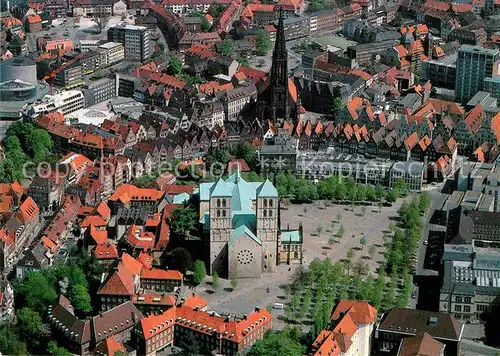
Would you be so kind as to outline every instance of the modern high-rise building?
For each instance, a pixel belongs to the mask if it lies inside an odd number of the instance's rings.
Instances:
[[[466,103],[478,92],[484,89],[484,79],[487,77],[492,77],[498,74],[498,65],[500,61],[500,50],[484,48],[479,46],[463,45],[458,52],[458,57],[456,65],[456,74],[455,97],[457,102]]]
[[[143,62],[149,60],[151,56],[151,44],[148,29],[142,26],[126,25],[118,25],[108,29],[108,41],[122,43],[124,47],[125,58],[131,60],[135,60]]]

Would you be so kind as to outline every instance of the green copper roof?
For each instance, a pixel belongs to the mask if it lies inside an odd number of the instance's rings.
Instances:
[[[211,188],[210,191],[210,196],[213,197],[228,197],[232,195],[231,190],[226,183],[221,177]]]
[[[259,187],[256,192],[258,197],[278,197],[278,193],[276,189],[273,184],[268,180],[270,179],[266,179]]]
[[[246,235],[256,242],[257,244],[262,245],[262,244],[261,240],[257,238],[253,232],[245,225],[241,225],[235,229],[233,229],[231,236],[228,243],[230,244],[234,244],[237,239]]]
[[[187,193],[180,193],[182,194],[178,194],[173,197],[173,201],[172,204],[183,204],[190,199],[190,195]]]
[[[300,243],[302,242],[302,238],[299,230],[284,230],[286,231],[281,231],[281,236],[280,238],[282,243]]]

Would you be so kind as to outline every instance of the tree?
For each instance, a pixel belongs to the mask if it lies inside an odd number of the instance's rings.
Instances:
[[[320,225],[318,225],[316,229],[316,234],[317,232],[318,237],[320,237],[323,230],[323,227]]]
[[[197,214],[193,209],[189,208],[177,208],[172,211],[172,215],[170,219],[170,226],[173,232],[181,236],[185,236],[194,228],[196,220]]]
[[[91,299],[86,286],[82,284],[77,284],[73,286],[72,285],[70,297],[73,306],[77,309],[85,313],[88,313],[92,311]]]
[[[230,152],[235,158],[239,159],[243,159],[249,166],[252,170],[256,168],[257,162],[257,154],[255,149],[252,145],[247,142],[240,142],[231,148]]]
[[[368,250],[368,252],[372,260],[373,260],[375,253],[376,253],[376,249],[375,245],[371,245]]]
[[[97,27],[98,33],[100,34],[107,24],[110,16],[109,12],[104,8],[106,7],[98,6],[94,9],[93,15],[93,19]]]
[[[192,261],[190,253],[185,249],[181,247],[177,247],[171,251],[167,259],[168,263],[168,267],[171,269],[178,270],[185,274],[187,270],[190,270],[192,265]]]
[[[342,238],[344,235],[345,231],[343,226],[341,223],[339,230],[338,229],[337,236],[340,238],[338,239],[342,239]]]
[[[332,107],[332,113],[335,117],[341,113],[344,107],[344,104],[341,98],[338,97],[334,99]]]
[[[230,283],[232,291],[234,291],[236,288],[238,284],[238,283],[237,279],[231,279]]]
[[[340,223],[342,218],[342,217],[340,213],[341,212],[339,212],[336,217],[337,224],[338,223]]]
[[[269,33],[263,29],[261,29],[257,32],[256,37],[256,46],[257,50],[260,55],[264,55],[268,53],[272,46],[272,43],[270,39]]]
[[[232,40],[228,38],[227,38],[216,45],[217,53],[223,56],[231,56],[231,55],[233,52],[234,48],[234,44]]]
[[[383,205],[382,201],[378,201],[377,204],[379,209],[379,213],[381,213],[382,207]]]
[[[392,190],[388,191],[387,192],[386,198],[388,202],[394,202],[399,198],[400,192],[398,189],[393,188]]]
[[[347,272],[349,275],[349,272],[353,257],[354,257],[354,250],[350,248],[346,253],[346,262]]]
[[[19,339],[14,325],[10,323],[7,323],[0,325],[0,352],[5,355],[26,355],[28,354],[25,343]]]
[[[211,24],[205,16],[202,16],[201,19],[201,28],[203,32],[209,32],[212,26]]]
[[[24,281],[19,284],[16,291],[22,298],[23,302],[23,306],[27,307],[35,311],[40,312],[45,311],[46,307],[51,304],[56,300],[57,296],[56,292],[52,285],[50,285],[44,275],[39,272],[31,272]]]
[[[216,291],[218,290],[220,282],[219,279],[218,273],[215,270],[212,274],[212,288]]]
[[[36,312],[29,308],[25,307],[17,311],[17,324],[18,330],[20,334],[24,339],[28,340],[31,338],[37,338],[42,333],[44,328],[40,314]]]
[[[193,281],[196,285],[197,284],[201,283],[206,276],[206,271],[205,264],[204,262],[200,260],[196,260],[194,263],[193,270]]]
[[[296,332],[288,330],[285,327],[285,330],[279,333],[268,332],[262,340],[255,342],[248,354],[250,356],[302,356],[306,350],[305,346],[301,345],[296,335],[295,337]]]
[[[307,217],[307,213],[308,209],[307,206],[304,206],[303,210],[304,216],[305,217]]]
[[[355,262],[352,268],[353,268],[353,272],[358,276],[364,275],[368,273],[369,269],[368,265],[364,263],[360,260],[359,260]]]
[[[168,73],[174,75],[180,75],[182,72],[183,71],[182,64],[181,60],[177,57],[176,56],[172,56],[169,61],[168,67],[167,70]]]
[[[431,203],[431,200],[429,195],[427,192],[423,192],[420,197],[419,202],[419,209],[421,214],[425,214],[429,208]]]
[[[245,67],[249,67],[249,62],[247,58],[238,58],[237,60],[240,65]]]
[[[362,215],[364,218],[367,209],[366,206],[362,206],[361,209]]]
[[[365,237],[366,236],[362,236],[360,239],[360,244],[362,245],[363,251],[364,249],[365,244],[366,246],[367,241]]]
[[[218,18],[220,14],[224,11],[225,7],[222,5],[214,2],[209,8],[207,13],[211,15],[214,18]]]
[[[335,240],[333,236],[329,238],[328,241],[328,245],[332,246],[333,245],[335,244]]]

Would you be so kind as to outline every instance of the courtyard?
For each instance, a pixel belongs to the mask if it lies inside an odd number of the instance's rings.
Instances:
[[[368,267],[368,274],[376,278],[376,271],[384,259],[384,233],[389,230],[390,225],[397,216],[397,212],[404,199],[400,199],[391,206],[384,206],[380,208],[376,205],[363,207],[354,205],[354,211],[350,205],[334,205],[319,201],[311,204],[293,204],[281,210],[281,227],[297,228],[301,222],[304,230],[304,241],[303,245],[304,257],[303,263],[306,268],[315,259],[325,260],[328,256],[334,263],[346,259],[347,251],[353,250],[352,264],[361,261]],[[293,273],[299,265],[280,265],[276,274],[265,274],[259,279],[239,279],[235,290],[231,292],[230,281],[221,279],[219,288],[215,293],[211,286],[211,277],[207,276],[206,280],[195,289],[209,304],[210,310],[235,315],[241,315],[249,312],[256,306],[269,307],[277,303],[287,304],[284,291],[281,287],[290,282]],[[282,329],[285,325],[284,317],[285,311],[273,309],[273,328]],[[338,234],[341,225],[344,230],[343,237],[339,239]],[[364,246],[360,243],[363,236],[366,241]],[[369,255],[370,245],[373,253],[373,258]]]

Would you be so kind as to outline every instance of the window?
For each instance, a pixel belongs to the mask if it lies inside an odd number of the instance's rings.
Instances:
[[[470,306],[466,305],[465,307],[464,305],[463,311],[466,312],[470,312],[471,310]]]
[[[222,201],[222,205],[225,209],[226,205],[226,199],[223,199]]]
[[[222,217],[226,217],[226,211],[224,210],[222,210]]]
[[[217,217],[220,217],[220,210],[217,210]]]
[[[462,310],[462,306],[460,305],[455,305],[455,309],[454,307],[455,312],[461,312]]]
[[[273,213],[272,215],[272,210],[269,210],[269,217],[272,217]]]
[[[220,208],[221,204],[221,203],[220,199],[217,199],[217,207]]]
[[[267,210],[264,210],[263,213],[263,217],[267,217]]]
[[[455,302],[460,303],[462,303],[463,299],[462,300],[462,296],[456,296],[455,298]]]
[[[268,205],[267,200],[268,199],[264,199],[263,202],[263,206],[266,207],[267,207],[267,203]]]
[[[464,303],[466,303],[470,304],[471,302],[471,297],[464,297]]]
[[[273,206],[273,200],[271,199],[269,199],[269,207],[272,208]]]

